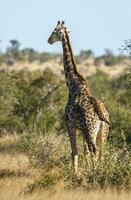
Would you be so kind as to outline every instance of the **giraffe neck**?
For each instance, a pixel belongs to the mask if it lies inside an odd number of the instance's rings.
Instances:
[[[62,41],[63,51],[63,59],[64,69],[66,81],[67,87],[69,87],[71,79],[79,79],[79,81],[84,82],[86,81],[84,79],[77,71],[76,65],[72,50],[68,34],[65,30],[65,33]]]

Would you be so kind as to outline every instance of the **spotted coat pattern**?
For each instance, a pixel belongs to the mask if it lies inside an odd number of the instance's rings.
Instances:
[[[76,130],[78,129],[81,131],[86,142],[84,148],[84,152],[87,154],[88,150],[96,155],[97,146],[103,144],[106,140],[108,135],[109,129],[109,115],[107,110],[104,104],[99,100],[98,100],[92,96],[89,91],[89,88],[84,78],[78,73],[69,38],[68,32],[66,28],[58,22],[58,24],[54,31],[51,35],[48,41],[51,44],[57,41],[61,41],[63,49],[63,60],[65,76],[66,83],[68,90],[68,101],[65,110],[65,115],[67,131],[69,136],[71,146],[73,162],[75,166],[75,158],[78,154],[76,139]],[[75,170],[77,172],[77,165]]]

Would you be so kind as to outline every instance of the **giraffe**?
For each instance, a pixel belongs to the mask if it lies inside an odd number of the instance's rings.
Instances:
[[[82,134],[85,141],[84,146],[84,153],[86,157],[89,151],[92,155],[96,155],[97,146],[101,145],[105,143],[108,135],[109,129],[109,115],[107,110],[104,104],[99,100],[98,100],[90,94],[89,88],[87,83],[83,76],[79,74],[73,54],[69,36],[69,32],[65,26],[63,20],[62,22],[58,21],[57,25],[54,30],[51,34],[48,40],[49,45],[59,41],[62,43],[63,51],[63,61],[66,84],[68,89],[68,101],[65,110],[65,116],[67,131],[69,138],[71,147],[72,155],[72,159],[75,173],[77,174],[78,170],[78,154],[76,138],[76,130],[80,130]]]

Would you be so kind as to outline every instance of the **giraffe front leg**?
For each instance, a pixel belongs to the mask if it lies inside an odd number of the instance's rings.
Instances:
[[[78,172],[78,153],[76,141],[76,131],[74,127],[72,126],[70,122],[68,122],[67,125],[67,131],[69,136],[71,147],[72,154],[72,158],[75,174],[79,173]]]

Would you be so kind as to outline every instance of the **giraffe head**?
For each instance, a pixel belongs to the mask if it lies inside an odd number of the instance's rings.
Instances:
[[[62,41],[63,38],[66,30],[66,27],[64,25],[64,21],[60,22],[59,20],[57,24],[57,25],[54,30],[51,34],[48,40],[48,43],[51,44],[56,43],[54,42]]]

